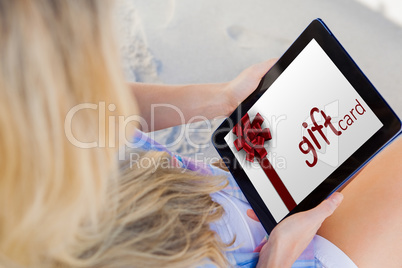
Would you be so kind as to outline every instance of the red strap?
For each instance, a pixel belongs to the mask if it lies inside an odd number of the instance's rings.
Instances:
[[[264,158],[260,159],[259,160],[261,166],[263,170],[267,176],[280,197],[289,211],[290,211],[295,208],[297,204],[296,203],[293,198],[290,194],[286,187],[269,161],[265,156]]]
[[[283,183],[267,158],[267,152],[264,146],[265,141],[272,139],[269,128],[262,129],[261,126],[264,120],[258,112],[251,124],[248,114],[244,115],[239,123],[234,126],[233,132],[238,138],[233,142],[238,152],[242,149],[246,152],[246,160],[252,162],[253,162],[255,157],[280,197],[290,212],[296,205],[296,203]]]

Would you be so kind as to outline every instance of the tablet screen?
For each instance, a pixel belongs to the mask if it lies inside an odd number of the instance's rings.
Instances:
[[[370,108],[339,70],[316,41],[312,39],[309,43],[249,110],[246,115],[248,119],[248,125],[252,129],[259,121],[261,130],[269,129],[270,137],[263,135],[263,149],[266,153],[266,162],[254,159],[250,150],[239,145],[242,138],[236,131],[231,131],[224,137],[225,141],[276,221],[282,220],[296,204],[298,204],[383,126],[381,122]],[[251,132],[249,141],[257,136]],[[238,128],[245,126],[238,122]],[[267,162],[272,168],[267,169]],[[249,143],[245,147],[254,145]]]

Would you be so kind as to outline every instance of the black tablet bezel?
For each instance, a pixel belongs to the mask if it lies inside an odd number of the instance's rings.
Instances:
[[[342,46],[320,18],[312,21],[309,25],[262,79],[256,90],[217,128],[212,137],[212,142],[248,200],[267,232],[270,233],[277,223],[271,214],[229,147],[224,138],[255,103],[308,44],[314,38],[329,57],[345,77],[369,106],[384,126],[379,130],[330,175],[286,216],[315,207],[318,204],[347,181],[360,169],[381,149],[401,131],[401,122],[396,115]]]

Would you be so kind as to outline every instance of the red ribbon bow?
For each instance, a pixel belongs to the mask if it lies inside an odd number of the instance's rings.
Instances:
[[[252,162],[253,162],[255,157],[275,189],[290,212],[296,205],[296,203],[281,180],[269,161],[266,156],[267,152],[264,147],[264,143],[272,138],[269,128],[262,128],[263,118],[258,112],[253,121],[250,124],[250,119],[248,114],[245,114],[239,123],[234,126],[233,132],[238,138],[233,142],[238,152],[243,148],[246,153],[246,160]]]
[[[234,144],[238,152],[239,150],[244,149],[246,153],[246,160],[253,162],[256,154],[259,158],[263,158],[268,154],[264,147],[264,142],[271,139],[271,134],[269,129],[267,128],[262,129],[261,126],[264,120],[262,116],[258,112],[251,124],[250,121],[248,114],[247,114],[241,119],[240,123],[236,125],[233,129],[233,133],[238,137],[235,141]]]

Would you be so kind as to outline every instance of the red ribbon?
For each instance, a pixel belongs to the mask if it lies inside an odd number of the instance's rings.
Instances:
[[[238,138],[233,142],[238,152],[242,149],[246,152],[246,160],[252,162],[256,159],[279,195],[289,211],[296,207],[296,203],[272,166],[266,156],[267,152],[264,147],[264,143],[272,138],[269,128],[262,129],[261,126],[264,120],[258,112],[253,121],[250,124],[250,119],[248,114],[245,114],[239,123],[234,126],[233,132]]]

